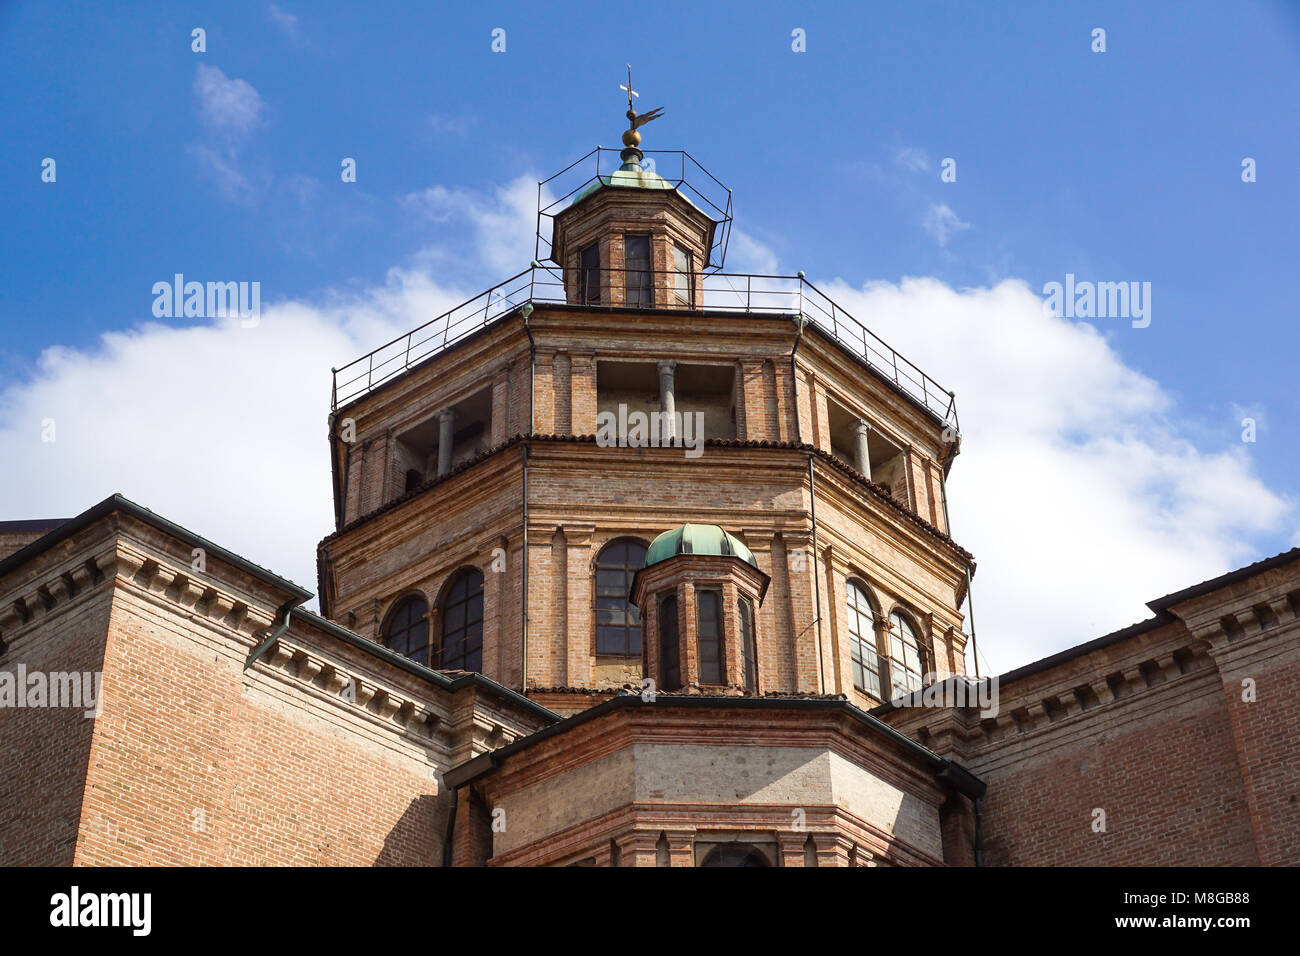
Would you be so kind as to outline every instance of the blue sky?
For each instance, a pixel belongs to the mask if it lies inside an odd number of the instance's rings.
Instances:
[[[1105,432],[1164,449],[1193,471],[1230,459],[1234,475],[1190,502],[1161,469],[1132,483],[1134,507],[1162,513],[1161,535],[1198,535],[1215,498],[1226,500],[1214,541],[1185,573],[1212,573],[1293,544],[1300,472],[1294,284],[1300,190],[1300,3],[832,4],[810,12],[797,5],[305,4],[286,2],[142,6],[8,3],[0,11],[1,156],[0,407],[13,417],[59,384],[48,350],[57,346],[110,381],[115,352],[101,337],[151,322],[152,283],[172,277],[260,280],[263,301],[329,313],[393,288],[394,272],[424,275],[443,292],[472,294],[528,264],[486,234],[516,221],[519,194],[598,144],[614,146],[623,124],[619,85],[630,60],[643,107],[664,106],[667,115],[645,129],[647,148],[686,148],[733,190],[740,245],[728,267],[800,270],[886,312],[868,284],[923,276],[950,290],[987,289],[1018,279],[1034,292],[1072,272],[1082,280],[1151,282],[1151,325],[1138,330],[1122,319],[1094,319],[1109,365],[1080,392],[1100,396],[1103,382],[1155,382],[1161,394],[1139,413],[1121,409]],[[6,486],[0,519],[76,512],[116,489],[222,540],[216,488],[184,515],[148,500],[151,480],[125,458],[103,466],[102,482],[52,482],[35,466]],[[892,321],[887,337],[958,394],[969,449],[980,429],[963,397],[984,380],[973,356],[936,341],[946,326],[915,309]],[[996,313],[982,327],[988,363],[1029,347],[1072,350],[1083,337],[999,337]],[[323,468],[327,378],[311,387],[312,470]],[[1093,425],[1061,418],[1050,441],[1100,452]],[[352,326],[322,371],[378,343]],[[1077,639],[1127,622],[1119,609],[1084,623]],[[1155,598],[1166,585],[1155,568],[1134,592]],[[243,507],[273,492],[239,480]],[[341,158],[357,159],[357,183],[340,182]],[[190,375],[198,392],[222,387],[199,368]],[[1034,474],[1033,451],[1001,468]],[[269,415],[252,444],[275,448]],[[956,159],[957,182],[940,182],[940,161]],[[42,158],[57,160],[57,182],[41,182]],[[1245,416],[1257,420],[1258,441],[1240,442]],[[192,28],[206,29],[206,53],[191,52]],[[1242,158],[1256,160],[1258,181],[1241,182]],[[228,542],[273,565],[252,539]],[[302,550],[328,529],[328,504]],[[492,29],[505,29],[506,52],[492,53]],[[1106,52],[1090,50],[1095,27],[1106,30]],[[806,52],[791,51],[793,29],[806,30]],[[954,513],[955,535],[979,552]],[[1071,356],[1042,354],[1043,368]],[[1106,563],[1101,543],[1087,560]]]

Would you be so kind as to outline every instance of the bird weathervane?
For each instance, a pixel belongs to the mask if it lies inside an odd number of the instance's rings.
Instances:
[[[620,89],[626,92],[628,97],[628,110],[626,115],[630,125],[628,129],[622,135],[622,141],[627,149],[636,149],[641,141],[641,135],[638,131],[640,127],[651,121],[660,117],[663,113],[663,108],[655,108],[639,116],[634,107],[633,98],[639,98],[639,93],[632,88],[631,67],[629,62],[627,66],[628,74],[628,81],[626,85],[620,85]]]

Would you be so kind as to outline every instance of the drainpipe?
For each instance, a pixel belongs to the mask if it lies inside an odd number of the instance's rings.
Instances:
[[[245,672],[265,654],[265,653],[288,629],[293,611],[311,596],[296,599],[287,603],[280,608],[276,615],[282,622],[262,640],[247,657],[244,667]]]
[[[453,851],[455,826],[458,804],[458,788],[452,787],[448,820],[445,834],[443,856],[443,866],[450,869],[453,865]]]
[[[976,867],[983,867],[982,824],[982,813],[981,809],[982,797],[976,797],[973,802],[974,806],[975,825],[974,844],[974,859]]]
[[[522,541],[521,621],[522,631],[521,682],[520,694],[526,694],[527,688],[528,620],[528,580],[529,558],[528,529],[528,459],[529,447],[526,442],[521,446],[522,476],[522,520],[523,524]]]
[[[797,331],[790,358],[791,376],[793,402],[795,439],[796,443],[802,443],[800,423],[796,363],[796,356],[806,322],[806,318],[801,311],[796,319]],[[803,275],[802,271],[798,273],[802,283]]]
[[[530,328],[529,321],[534,309],[530,301],[524,305],[521,311],[523,327],[530,344],[530,393],[529,397],[530,413],[529,436],[535,432],[535,354],[536,350],[535,341]]]
[[[973,607],[972,579],[968,561],[965,567],[967,589],[968,619],[970,623],[970,641],[976,679],[980,678],[979,664],[977,650],[975,621]],[[946,527],[951,538],[951,525],[946,494],[946,475],[940,475],[941,499]]]
[[[522,446],[522,519],[523,523],[522,540],[521,620],[522,640],[521,673],[521,693],[526,694],[527,686],[528,622],[528,569],[529,565],[528,534],[528,459],[529,447],[526,441]],[[528,433],[531,438],[535,431],[535,341],[529,325],[529,320],[534,310],[530,301],[524,305],[521,311],[523,327],[530,344],[530,391],[529,395],[530,421]]]

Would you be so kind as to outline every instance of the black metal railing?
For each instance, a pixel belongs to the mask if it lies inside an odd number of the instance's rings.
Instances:
[[[629,287],[628,270],[583,270],[601,273],[594,298],[586,275],[571,275],[567,284],[559,267],[535,265],[334,371],[332,407],[335,411],[468,336],[528,304],[563,304],[612,309],[631,308],[694,309],[707,311],[799,316],[840,343],[947,425],[958,428],[955,397],[802,276],[709,272],[636,274]],[[629,288],[636,294],[628,302]],[[646,300],[647,285],[652,301]]]

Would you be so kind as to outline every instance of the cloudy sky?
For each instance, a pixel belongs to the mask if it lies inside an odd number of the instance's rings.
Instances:
[[[614,145],[623,124],[619,87],[630,59],[643,107],[665,106],[666,116],[645,129],[648,147],[685,148],[735,192],[736,224],[727,270],[806,274],[840,303],[958,395],[964,441],[950,481],[953,533],[979,559],[974,598],[984,667],[1001,671],[1147,616],[1142,602],[1300,542],[1295,276],[1300,144],[1300,14],[1292,3],[1045,4],[908,4],[807,14],[790,5],[656,5],[655,30],[618,8],[510,5],[485,13],[424,5],[324,9],[286,3],[169,5],[165,11],[7,4],[0,12],[0,96],[4,96],[0,205],[0,519],[72,515],[116,491],[311,587],[315,542],[332,529],[326,432],[330,370],[528,265],[539,182],[598,144]],[[153,286],[179,272],[192,279],[261,282],[261,322],[155,316]],[[1043,309],[1045,285],[1076,280],[1150,283],[1149,325],[1121,317],[1058,318]],[[343,160],[355,160],[356,182],[342,181]]]

